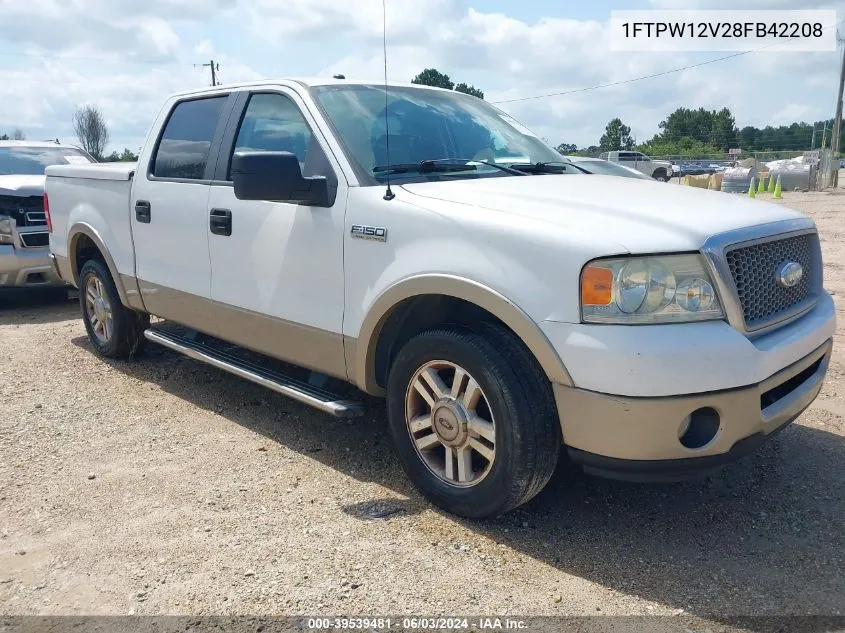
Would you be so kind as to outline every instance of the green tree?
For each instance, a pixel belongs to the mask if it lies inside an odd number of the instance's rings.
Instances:
[[[722,108],[719,112],[713,111],[712,116],[709,136],[706,141],[726,152],[732,147],[736,147],[737,139],[737,129],[734,117],[728,108]]]
[[[598,157],[602,150],[599,146],[592,145],[588,147],[579,149],[573,152],[572,151],[572,155],[578,156],[591,157]]]
[[[605,131],[600,140],[600,147],[602,151],[609,151],[628,150],[633,149],[634,143],[631,134],[630,127],[624,125],[620,118],[616,117],[607,124]]]
[[[560,154],[564,155],[573,154],[578,151],[576,145],[574,144],[561,143],[555,148]]]
[[[455,86],[454,90],[460,92],[474,96],[481,99],[484,99],[484,95],[483,91],[465,83],[460,83]]]
[[[705,143],[689,136],[685,136],[679,139],[669,140],[663,140],[660,136],[656,136],[652,140],[638,146],[636,150],[651,156],[679,156],[692,158],[697,157],[702,157],[710,155],[718,155],[723,153],[719,147]]]
[[[126,147],[120,155],[117,151],[114,151],[108,156],[105,159],[106,162],[134,162],[138,160],[138,155],[134,154],[132,151],[127,148]]]
[[[411,80],[411,83],[453,90],[474,96],[484,100],[484,95],[483,91],[469,84],[463,82],[456,85],[447,75],[434,68],[426,68]]]
[[[662,131],[653,138],[651,142],[673,143],[685,138],[689,138],[718,148],[718,151],[726,152],[737,144],[738,133],[733,115],[727,107],[718,111],[701,108],[696,109],[680,108],[673,112],[664,120],[660,122],[658,126]]]
[[[448,75],[442,73],[436,69],[432,68],[426,68],[411,80],[411,83],[443,88],[450,90],[455,89],[455,84],[451,80]],[[461,84],[465,86],[467,84]]]

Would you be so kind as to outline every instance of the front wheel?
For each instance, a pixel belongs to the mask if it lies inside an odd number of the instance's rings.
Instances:
[[[490,326],[484,334],[458,329],[439,329],[423,332],[409,341],[399,352],[391,368],[387,387],[389,427],[392,442],[408,476],[430,501],[451,513],[470,518],[484,518],[499,515],[527,502],[542,490],[555,470],[560,448],[560,429],[549,382],[530,355],[506,332]]]
[[[140,352],[146,340],[142,334],[149,326],[149,315],[130,310],[122,305],[117,289],[107,267],[99,260],[88,260],[82,267],[79,277],[79,299],[83,320],[90,340],[96,350],[100,355],[111,358],[128,358]]]

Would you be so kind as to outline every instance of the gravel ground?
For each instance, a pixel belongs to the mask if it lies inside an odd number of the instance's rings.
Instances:
[[[670,485],[623,484],[588,477],[563,465],[547,489],[527,506],[503,518],[484,522],[462,521],[430,507],[408,483],[388,448],[383,407],[376,405],[367,417],[350,422],[336,420],[247,382],[151,345],[137,362],[106,362],[93,355],[74,303],[55,296],[6,294],[0,296],[0,614],[372,614],[671,615],[720,622],[733,615],[845,614],[845,354],[843,348],[845,272],[845,190],[834,193],[785,193],[783,202],[811,215],[819,224],[826,261],[826,287],[835,293],[839,318],[834,358],[821,396],[800,419],[755,454],[704,480]]]

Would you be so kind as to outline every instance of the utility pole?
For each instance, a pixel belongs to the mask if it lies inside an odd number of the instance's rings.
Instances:
[[[219,64],[216,64],[213,59],[208,63],[202,64],[203,67],[210,67],[211,71],[211,75],[212,81],[211,85],[214,86],[221,85],[217,81],[216,72],[219,71]]]
[[[831,143],[832,154],[833,159],[838,161],[838,157],[840,150],[840,145],[841,127],[843,108],[843,89],[845,86],[845,47],[843,47],[842,63],[837,94],[837,107],[833,127]],[[833,171],[833,180],[832,184],[834,188],[838,186],[838,168]],[[837,37],[837,41],[840,42],[844,41]]]

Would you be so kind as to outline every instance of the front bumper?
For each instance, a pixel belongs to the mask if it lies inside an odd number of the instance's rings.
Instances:
[[[612,478],[641,481],[670,481],[708,472],[755,450],[770,436],[788,425],[810,405],[821,389],[831,356],[832,340],[828,340],[809,355],[758,384],[738,389],[710,393],[658,398],[636,398],[615,396],[556,385],[554,389],[561,419],[580,420],[580,424],[565,424],[565,439],[570,457],[590,473]],[[693,429],[700,422],[704,425]]]
[[[33,248],[17,248],[12,245],[0,245],[0,287],[59,287],[67,285],[58,275],[50,255],[49,247]]]
[[[818,395],[829,363],[836,320],[833,299],[826,293],[813,309],[793,322],[751,341],[724,321],[653,326],[604,326],[543,322],[541,327],[565,363],[575,385],[553,385],[564,443],[573,459],[595,474],[634,480],[673,480],[717,467],[756,449],[766,438],[796,418]],[[701,436],[689,441],[690,428]]]

